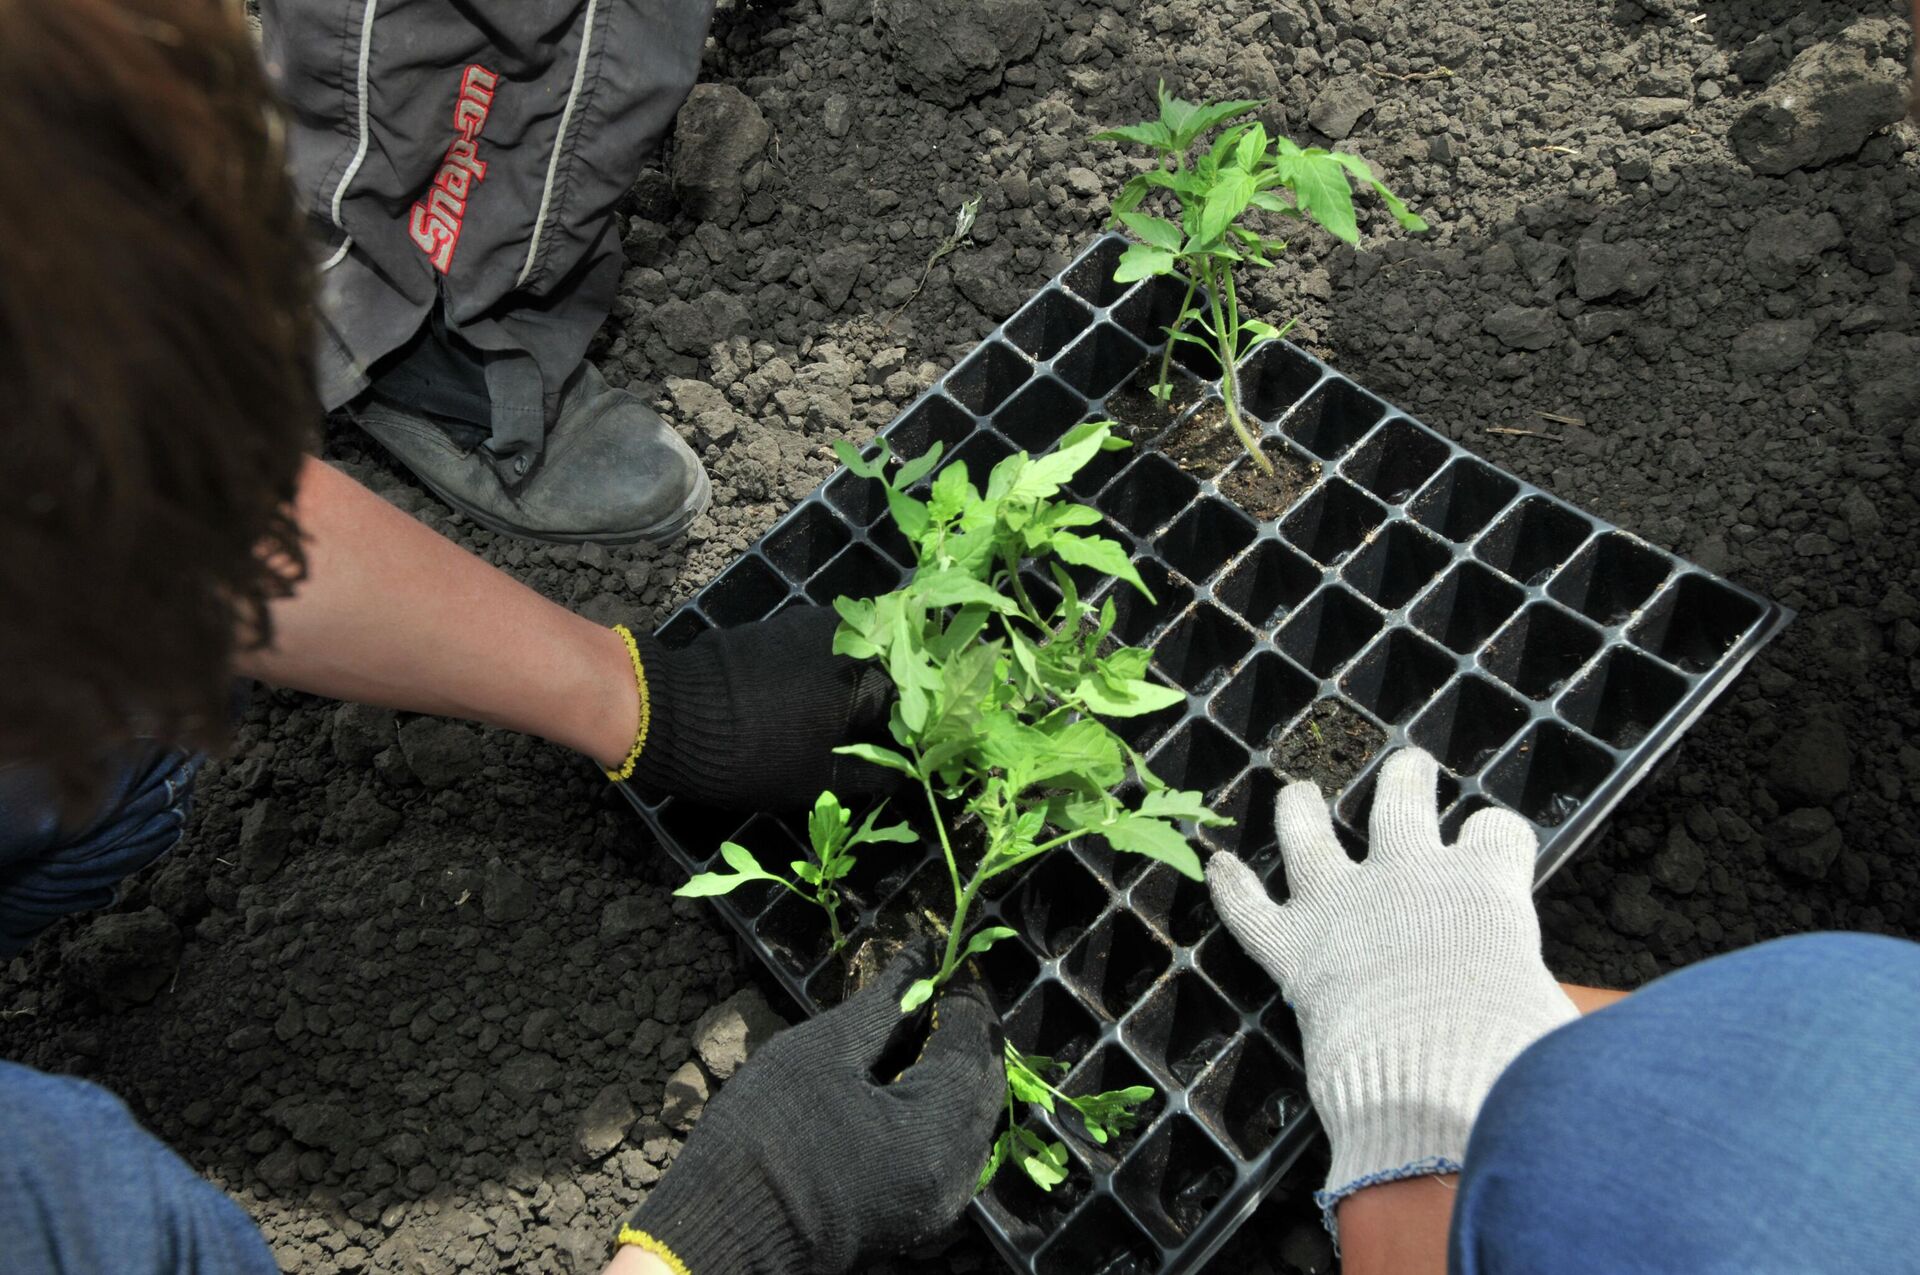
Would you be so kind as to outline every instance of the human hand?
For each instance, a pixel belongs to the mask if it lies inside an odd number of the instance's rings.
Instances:
[[[1436,809],[1437,763],[1424,751],[1407,748],[1384,763],[1374,798],[1367,860],[1356,864],[1335,837],[1326,803],[1313,783],[1290,784],[1278,797],[1275,822],[1291,898],[1275,905],[1253,872],[1232,854],[1215,854],[1207,868],[1215,906],[1244,948],[1271,974],[1298,1015],[1310,1093],[1332,1144],[1332,1169],[1317,1199],[1328,1218],[1339,1199],[1365,1186],[1424,1174],[1460,1171],[1474,1118],[1499,1073],[1533,1041],[1577,1014],[1546,968],[1531,890],[1536,842],[1530,825],[1513,812],[1492,808],[1470,816],[1453,846],[1442,844]]]
[[[892,1081],[874,1076],[875,1065],[916,1031],[920,1016],[900,1014],[899,1001],[909,984],[932,971],[931,953],[924,951],[894,960],[871,985],[837,1008],[774,1037],[713,1099],[680,1156],[621,1231],[620,1243],[636,1245],[695,1275],[822,1275],[849,1270],[858,1258],[922,1242],[951,1223],[972,1195],[1005,1100],[1004,1043],[998,1018],[980,989],[948,989],[933,1003],[932,1029],[918,1058]]]
[[[631,782],[650,793],[682,795],[704,803],[767,811],[809,808],[822,791],[832,791],[846,803],[892,791],[899,776],[862,760],[833,753],[843,743],[883,741],[894,692],[892,681],[880,666],[832,653],[832,643],[839,616],[830,608],[804,606],[746,626],[704,632],[684,649],[668,650],[652,638],[637,638],[651,703],[648,736],[635,765]]]

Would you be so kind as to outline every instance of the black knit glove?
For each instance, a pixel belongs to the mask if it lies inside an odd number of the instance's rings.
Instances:
[[[876,664],[833,654],[832,641],[839,616],[828,607],[791,609],[762,622],[702,633],[685,649],[669,650],[651,638],[637,638],[651,701],[651,723],[631,781],[643,791],[750,810],[783,811],[811,807],[822,791],[831,790],[844,801],[885,794],[897,787],[898,774],[831,750],[846,743],[883,742],[895,688],[887,672]]]
[[[906,986],[934,968],[929,952],[899,958],[862,992],[831,1012],[777,1035],[718,1093],[673,1166],[620,1232],[620,1242],[637,1244],[696,1275],[825,1275],[849,1270],[857,1259],[921,1243],[951,1224],[972,1195],[1005,1100],[1003,1038],[997,1017],[979,989],[949,990],[933,1004],[933,1027],[919,1058],[890,1084],[872,1074],[877,1063],[925,1020],[898,1009]]]

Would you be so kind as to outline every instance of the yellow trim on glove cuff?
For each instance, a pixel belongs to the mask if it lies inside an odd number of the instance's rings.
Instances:
[[[610,781],[623,782],[631,778],[648,737],[651,715],[650,693],[645,669],[636,640],[626,625],[615,624],[612,629],[622,640],[628,651],[635,678],[638,697],[638,718],[634,743],[621,768],[604,772]]]
[[[635,1246],[661,1260],[677,1275],[693,1275],[685,1263],[660,1240],[628,1224],[623,1226],[617,1237],[617,1246]]]

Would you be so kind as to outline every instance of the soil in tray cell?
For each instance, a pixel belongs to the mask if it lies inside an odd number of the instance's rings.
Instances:
[[[1219,491],[1248,513],[1263,522],[1277,518],[1294,504],[1320,475],[1320,464],[1302,458],[1281,442],[1272,439],[1262,442],[1262,452],[1274,467],[1274,474],[1268,475],[1249,459],[1244,459],[1218,481]],[[1241,450],[1234,438],[1236,451]]]
[[[1151,393],[1158,379],[1159,358],[1157,354],[1150,358],[1129,378],[1105,397],[1104,403],[1107,414],[1117,426],[1116,433],[1138,444],[1150,439],[1168,425],[1176,415],[1198,400],[1204,391],[1202,384],[1176,366],[1171,372],[1172,394],[1170,402],[1163,402]]]
[[[1320,701],[1288,731],[1272,742],[1270,753],[1272,768],[1284,781],[1311,780],[1329,797],[1343,790],[1361,772],[1386,741],[1386,734],[1362,715],[1338,701]]]

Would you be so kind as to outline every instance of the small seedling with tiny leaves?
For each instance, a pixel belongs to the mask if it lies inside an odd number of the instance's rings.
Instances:
[[[790,862],[791,879],[764,868],[750,850],[734,842],[724,842],[719,851],[732,873],[710,872],[696,875],[673,893],[682,897],[705,897],[726,894],[751,881],[771,881],[825,909],[835,953],[846,942],[838,918],[839,884],[857,864],[852,850],[863,845],[893,842],[910,843],[918,839],[905,824],[875,827],[882,810],[876,807],[856,829],[848,812],[832,792],[822,792],[807,822],[813,859]]]
[[[1274,472],[1242,417],[1238,365],[1251,350],[1284,331],[1241,312],[1235,273],[1244,264],[1270,269],[1286,242],[1263,235],[1249,223],[1255,213],[1311,219],[1344,243],[1357,243],[1358,230],[1350,180],[1372,187],[1404,229],[1419,231],[1428,227],[1354,155],[1300,146],[1283,137],[1271,136],[1257,120],[1233,124],[1193,153],[1210,133],[1264,105],[1253,99],[1191,104],[1171,95],[1160,85],[1158,119],[1102,132],[1098,139],[1143,144],[1158,158],[1157,166],[1130,179],[1113,205],[1114,221],[1141,239],[1122,254],[1113,279],[1124,283],[1158,275],[1183,276],[1187,285],[1179,310],[1167,328],[1168,339],[1152,393],[1164,402],[1171,399],[1170,360],[1176,342],[1188,342],[1210,351],[1221,367],[1221,393],[1228,423],[1262,472]],[[1168,191],[1178,207],[1173,220],[1141,211],[1155,191]]]
[[[995,465],[983,489],[974,485],[963,462],[949,464],[918,494],[940,461],[941,445],[895,469],[885,441],[871,461],[844,442],[835,447],[848,470],[881,483],[895,523],[915,549],[917,569],[902,589],[871,599],[837,598],[836,652],[885,666],[899,692],[888,726],[895,747],[860,743],[839,750],[904,774],[925,798],[949,874],[954,906],[943,957],[933,974],[912,984],[900,1004],[904,1013],[923,1005],[969,959],[1015,933],[1004,925],[969,931],[970,910],[986,883],[1078,838],[1100,839],[1113,849],[1157,859],[1196,881],[1205,877],[1181,824],[1226,825],[1197,792],[1171,789],[1103,719],[1147,714],[1182,701],[1184,693],[1147,678],[1150,651],[1109,643],[1118,615],[1112,595],[1097,604],[1085,598],[1067,566],[1089,569],[1152,598],[1122,546],[1082,530],[1101,521],[1097,510],[1058,497],[1064,485],[1100,452],[1127,446],[1104,421],[1073,427],[1052,452],[1035,458],[1021,451]],[[1043,1188],[1064,1173],[1065,1156],[1014,1122],[992,1166],[1014,1157]],[[1092,1137],[1126,1126],[1122,1108],[1152,1093],[1073,1100]],[[1009,1055],[1010,1102],[1057,1098],[1032,1066],[1015,1067]],[[985,841],[977,861],[964,869],[948,828],[964,815],[977,820]],[[1035,603],[1021,573],[1045,569],[1059,596],[1049,609]],[[1130,801],[1115,794],[1132,775],[1139,791]]]
[[[1080,1097],[1070,1096],[1054,1086],[1046,1077],[1064,1077],[1069,1069],[1067,1064],[1048,1057],[1024,1054],[1009,1043],[1004,1047],[1008,1085],[1008,1128],[996,1139],[975,1189],[983,1189],[1008,1161],[1017,1164],[1035,1184],[1048,1191],[1066,1179],[1068,1162],[1065,1145],[1048,1140],[1020,1125],[1016,1102],[1034,1103],[1052,1114],[1063,1104],[1076,1113],[1088,1137],[1102,1145],[1138,1124],[1137,1107],[1155,1096],[1152,1087],[1141,1085]]]

